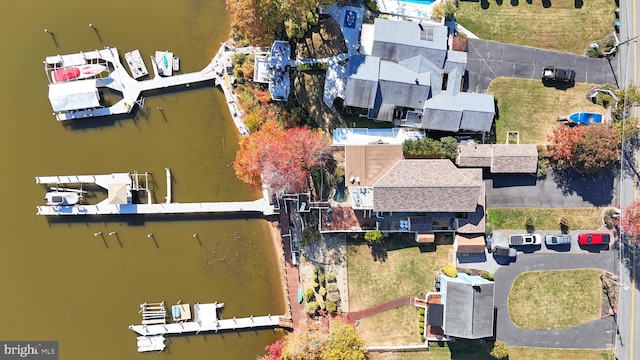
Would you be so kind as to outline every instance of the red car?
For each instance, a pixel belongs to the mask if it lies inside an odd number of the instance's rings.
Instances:
[[[587,233],[578,235],[578,245],[592,245],[605,244],[609,244],[610,240],[610,234],[606,233]]]

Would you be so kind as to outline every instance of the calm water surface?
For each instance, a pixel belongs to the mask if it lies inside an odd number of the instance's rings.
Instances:
[[[3,125],[0,136],[3,200],[0,215],[3,225],[0,241],[0,282],[2,286],[0,340],[59,340],[61,359],[252,359],[279,336],[271,330],[169,338],[167,352],[137,354],[135,334],[126,327],[139,322],[138,305],[144,301],[225,302],[223,317],[275,314],[284,313],[281,285],[265,221],[217,219],[210,217],[154,218],[144,217],[49,219],[34,215],[47,189],[35,184],[35,175],[104,174],[113,172],[148,171],[155,175],[153,186],[156,201],[163,201],[166,191],[164,168],[171,167],[174,176],[173,197],[176,202],[251,200],[259,197],[236,180],[231,165],[237,146],[237,136],[220,91],[209,86],[182,92],[166,92],[147,96],[144,114],[121,120],[95,119],[72,127],[56,122],[47,98],[47,82],[42,62],[46,56],[91,50],[107,46],[116,47],[122,53],[138,48],[150,70],[149,56],[156,50],[170,50],[181,58],[182,72],[198,71],[210,61],[229,31],[223,0],[152,0],[94,2],[74,0],[52,3],[28,0],[4,2],[0,18],[2,79],[0,83],[0,97]],[[55,39],[43,31],[46,27],[55,34]],[[97,34],[87,24],[93,23],[98,30]],[[105,237],[92,235],[101,231]],[[162,107],[164,116],[155,108]]]

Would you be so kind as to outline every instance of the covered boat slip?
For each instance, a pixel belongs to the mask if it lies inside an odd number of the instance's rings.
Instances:
[[[58,83],[53,83],[49,84],[49,98],[54,112],[59,112],[80,109],[86,109],[100,107],[99,95],[96,83],[96,80],[84,80],[82,81],[74,81]]]

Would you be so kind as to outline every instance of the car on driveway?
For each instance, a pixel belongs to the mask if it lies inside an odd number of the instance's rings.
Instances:
[[[563,234],[559,235],[547,235],[545,238],[545,244],[548,246],[569,245],[570,247],[571,241],[571,236],[567,234]]]
[[[572,82],[575,81],[576,72],[570,69],[565,69],[548,66],[546,67],[544,67],[542,74],[542,81]]]
[[[610,242],[610,234],[606,233],[586,233],[578,235],[578,245],[608,245]]]
[[[493,247],[493,252],[494,256],[500,256],[509,258],[511,260],[515,260],[517,256],[517,251],[516,249],[505,246],[498,246],[500,245]]]

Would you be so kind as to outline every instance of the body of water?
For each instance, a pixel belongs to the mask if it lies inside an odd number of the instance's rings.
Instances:
[[[166,352],[137,354],[136,336],[127,326],[141,321],[137,306],[144,301],[174,303],[225,302],[222,317],[281,314],[285,311],[278,265],[265,220],[256,219],[232,219],[213,216],[56,218],[36,217],[36,206],[42,204],[46,188],[35,184],[34,176],[98,174],[117,172],[149,171],[154,175],[152,185],[156,201],[163,201],[166,193],[164,167],[170,167],[174,176],[173,199],[177,202],[252,200],[260,197],[236,179],[231,165],[237,149],[237,135],[221,92],[209,85],[186,91],[165,91],[146,95],[145,109],[133,118],[118,119],[96,118],[70,124],[56,123],[47,97],[48,85],[42,62],[46,56],[93,50],[107,46],[119,48],[120,54],[139,48],[147,66],[151,70],[150,57],[157,50],[172,50],[181,60],[181,72],[198,71],[207,65],[230,31],[223,0],[152,0],[95,2],[72,0],[55,3],[27,0],[4,3],[0,18],[3,77],[0,84],[3,124],[0,139],[4,200],[0,212],[3,226],[0,238],[0,282],[2,286],[0,340],[59,340],[60,359],[252,359],[280,335],[268,330],[168,338]]]

